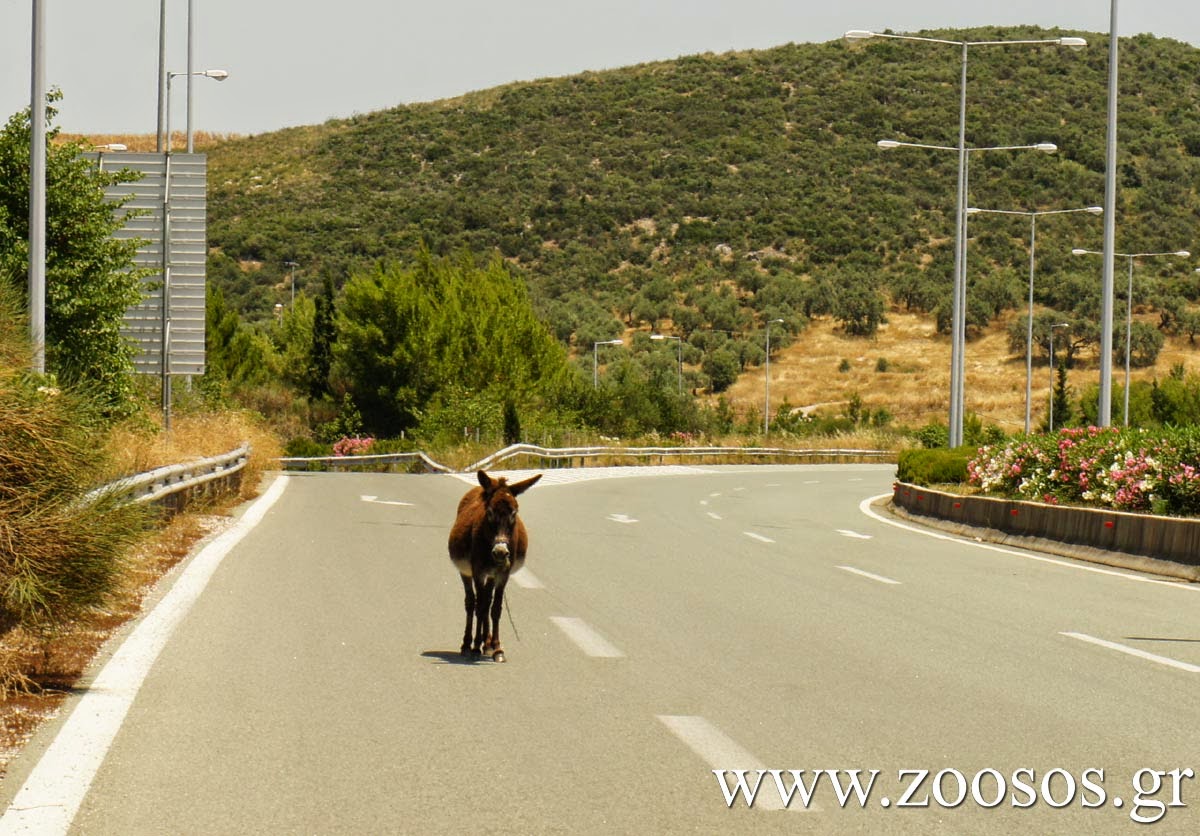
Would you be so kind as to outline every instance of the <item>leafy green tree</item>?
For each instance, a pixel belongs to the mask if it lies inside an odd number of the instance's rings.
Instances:
[[[442,259],[422,250],[410,268],[380,263],[373,272],[353,275],[346,285],[337,313],[338,336],[334,354],[337,370],[361,411],[365,429],[385,438],[418,426],[440,392],[454,385],[468,393],[501,392],[515,399],[554,399],[571,380],[565,352],[535,315],[523,285],[497,257],[481,267],[468,252]]]
[[[714,393],[724,392],[735,382],[740,369],[738,357],[735,353],[725,348],[721,348],[705,356],[702,366],[703,372],[709,377],[711,388]]]
[[[120,334],[124,313],[143,299],[141,281],[145,274],[132,268],[138,242],[114,240],[113,234],[123,227],[129,214],[104,199],[105,187],[131,181],[137,176],[128,171],[100,171],[81,155],[86,148],[79,143],[56,143],[57,128],[49,129],[46,163],[46,367],[61,383],[88,393],[110,417],[128,415],[135,407],[132,360],[135,347]],[[29,108],[11,117],[0,134],[0,277],[27,289],[28,259],[30,112]],[[47,96],[50,103],[62,97],[57,91]],[[48,119],[52,120],[57,111],[48,106]]]
[[[308,395],[315,400],[321,399],[329,393],[329,379],[332,362],[333,348],[336,339],[335,302],[332,276],[325,275],[321,294],[316,298],[312,334],[312,338],[307,375]]]

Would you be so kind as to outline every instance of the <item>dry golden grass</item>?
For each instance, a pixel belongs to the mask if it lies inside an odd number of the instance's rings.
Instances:
[[[843,411],[852,394],[858,393],[866,409],[887,408],[898,424],[917,428],[931,421],[945,422],[949,401],[950,342],[947,336],[936,334],[933,318],[893,309],[874,338],[846,337],[829,318],[816,320],[792,344],[772,357],[770,394],[774,409],[786,398],[792,406],[835,415]],[[1026,369],[1024,353],[1009,354],[1007,343],[1007,317],[967,343],[964,386],[966,410],[1010,433],[1023,430]],[[1200,371],[1200,350],[1185,338],[1168,337],[1156,366],[1132,371],[1134,381],[1160,378],[1176,363],[1191,371]],[[726,393],[737,409],[762,408],[764,395],[764,368],[750,368]],[[1036,426],[1046,411],[1052,382],[1045,360],[1035,356],[1033,372],[1033,420]],[[1089,355],[1068,372],[1068,384],[1076,394],[1098,381],[1098,363]],[[1114,388],[1123,384],[1123,365],[1114,366]],[[876,371],[879,358],[887,359],[888,372]],[[838,371],[842,359],[849,361],[849,371]]]
[[[258,421],[241,412],[216,413],[188,413],[175,416],[170,434],[149,428],[147,424],[133,422],[114,431],[107,443],[113,477],[227,452],[249,440],[253,449],[237,495],[215,499],[211,505],[192,509],[173,518],[149,536],[125,558],[120,581],[104,607],[54,633],[41,634],[17,630],[6,635],[0,646],[0,670],[21,672],[25,689],[5,694],[0,702],[0,774],[42,721],[55,713],[100,648],[120,626],[139,614],[144,600],[160,579],[187,555],[197,541],[229,525],[228,509],[257,494],[263,472],[274,467],[281,450],[277,439]]]
[[[251,446],[250,458],[242,483],[242,499],[249,498],[256,489],[263,473],[276,466],[275,461],[282,453],[279,440],[262,421],[249,413],[236,411],[180,413],[172,416],[172,430],[164,432],[143,422],[131,422],[115,429],[108,439],[108,454],[113,478],[147,471],[158,467],[228,453],[248,441]]]
[[[129,152],[152,153],[156,151],[157,137],[152,134],[74,134],[60,133],[56,140],[63,144],[78,141],[86,146],[99,146],[113,144],[124,144]],[[223,134],[204,131],[193,131],[193,149],[201,153],[225,141],[238,138],[236,134]],[[174,150],[182,150],[186,148],[186,132],[172,130],[170,146]]]

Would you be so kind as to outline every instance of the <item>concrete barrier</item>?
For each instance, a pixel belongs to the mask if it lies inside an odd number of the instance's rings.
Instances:
[[[1192,581],[1200,581],[1200,520],[1046,504],[983,496],[965,496],[897,481],[894,486],[892,507],[906,517],[966,536],[1030,548],[1101,563],[1171,576]]]

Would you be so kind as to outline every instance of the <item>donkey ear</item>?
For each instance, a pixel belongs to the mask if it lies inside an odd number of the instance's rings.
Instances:
[[[494,487],[494,482],[485,471],[479,470],[477,473],[478,482],[485,492],[490,492]]]
[[[514,496],[520,494],[535,484],[541,478],[543,474],[538,474],[534,476],[522,481],[509,486],[509,490]]]

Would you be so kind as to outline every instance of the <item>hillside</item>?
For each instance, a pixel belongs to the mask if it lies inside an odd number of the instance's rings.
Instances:
[[[783,377],[775,391],[795,404],[831,400],[788,388],[788,375],[824,375],[840,358],[879,357],[879,342],[903,334],[906,344],[885,351],[940,372],[953,251],[954,153],[909,149],[881,152],[874,143],[882,137],[943,146],[956,143],[959,51],[895,42],[852,47],[835,42],[674,60],[501,87],[451,100],[392,109],[319,125],[221,141],[210,148],[210,278],[245,317],[264,319],[287,292],[286,261],[296,261],[298,289],[314,294],[326,275],[338,284],[378,259],[408,260],[423,242],[435,253],[498,251],[526,281],[536,308],[559,338],[586,357],[593,342],[633,331],[665,331],[690,341],[685,365],[698,386],[708,331],[730,332],[743,375],[731,393],[761,386],[762,327],[768,318],[786,320],[772,338],[785,352],[771,369]],[[1092,46],[1080,52],[1049,47],[980,49],[971,54],[967,143],[969,147],[1056,142],[1058,155],[1000,151],[972,156],[969,203],[986,208],[1040,210],[1102,204],[1107,66],[1106,35],[1022,27],[923,34],[977,40],[1084,36]],[[1119,251],[1193,250],[1200,196],[1200,50],[1143,34],[1121,44]],[[969,378],[976,358],[1024,373],[1009,353],[1003,329],[1022,309],[1027,259],[1028,221],[992,217],[971,220]],[[1038,306],[1094,329],[1099,262],[1069,256],[1071,247],[1100,248],[1101,224],[1089,215],[1043,221],[1038,230]],[[1138,318],[1165,330],[1169,349],[1192,358],[1179,324],[1198,298],[1190,267],[1157,261],[1138,266]],[[889,380],[905,374],[933,404],[944,381],[891,371]],[[833,353],[832,365],[804,342],[785,346],[807,329]],[[853,381],[877,391],[882,378]],[[984,381],[999,380],[992,370],[978,369]]]

